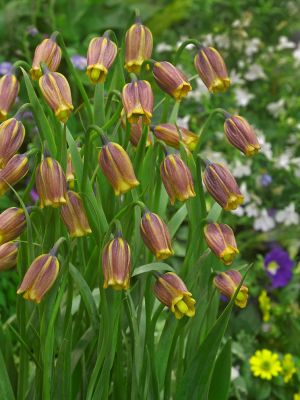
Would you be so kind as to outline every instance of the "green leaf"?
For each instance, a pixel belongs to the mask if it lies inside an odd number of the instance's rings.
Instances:
[[[207,221],[217,222],[222,212],[222,208],[218,203],[214,203],[214,204],[210,210],[207,216]]]
[[[187,210],[186,205],[185,203],[181,208],[179,208],[175,214],[172,217],[168,223],[168,227],[170,234],[171,238],[173,238],[181,225],[186,218],[187,214]]]
[[[209,392],[208,400],[227,400],[229,392],[230,385],[231,369],[231,339],[229,339],[226,344],[225,344],[216,361],[212,376],[211,381]]]
[[[5,361],[2,353],[0,348],[0,399],[10,400],[14,400],[15,398],[11,384],[6,367]]]
[[[99,327],[99,319],[96,305],[91,291],[88,285],[77,268],[71,264],[69,266],[69,270],[72,277],[79,290],[88,313],[91,322],[95,330],[97,331]]]
[[[57,150],[53,134],[50,125],[46,116],[39,100],[35,92],[29,77],[25,70],[21,68],[24,78],[25,85],[35,118],[38,128],[39,132],[42,136],[42,138],[46,140],[48,144],[49,150],[52,156],[56,159],[57,154]]]
[[[170,271],[175,272],[173,268],[167,264],[166,263],[162,263],[156,262],[158,263],[154,263],[146,264],[135,269],[132,275],[132,276],[136,276],[141,274],[150,272],[155,271],[162,271],[160,272]]]
[[[242,280],[233,297],[204,340],[200,346],[198,352],[188,364],[188,366],[179,384],[179,389],[175,398],[177,400],[183,400],[187,399],[194,400],[204,400],[209,387],[211,374],[214,367],[215,361],[220,345],[228,324],[232,309],[235,299],[244,280],[248,272],[252,265],[250,265],[247,270]],[[201,393],[202,397],[199,397],[199,393]]]

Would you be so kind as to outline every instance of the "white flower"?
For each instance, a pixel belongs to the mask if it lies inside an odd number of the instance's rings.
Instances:
[[[189,128],[188,124],[190,119],[190,115],[187,115],[182,118],[177,118],[177,125],[183,128],[189,129]]]
[[[273,116],[274,118],[278,118],[284,109],[285,107],[285,100],[283,99],[278,100],[280,101],[270,103],[268,104],[267,109]]]
[[[240,178],[244,176],[249,176],[251,173],[251,166],[250,168],[251,161],[249,160],[243,162],[243,164],[238,158],[237,160],[236,158],[234,167],[232,169],[232,173],[236,178]]]
[[[222,33],[224,34],[216,35],[214,41],[217,44],[218,48],[228,49],[230,45],[230,41],[228,36],[227,33]]]
[[[247,216],[250,217],[257,217],[259,214],[259,210],[256,204],[254,203],[250,203],[246,205],[244,209]]]
[[[240,190],[242,194],[244,197],[244,202],[245,204],[249,202],[250,200],[250,196],[247,189],[247,185],[246,182],[242,182],[240,186]]]
[[[183,36],[184,37],[181,37],[179,41],[177,41],[176,46],[177,50],[181,45],[182,43],[188,39],[188,37],[187,36]],[[196,46],[193,44],[188,44],[185,48],[185,49],[190,50],[194,48]]]
[[[295,62],[296,66],[299,66],[300,64],[300,45],[298,45],[298,47],[294,50],[292,54],[295,60]]]
[[[243,207],[239,207],[236,209],[231,211],[231,213],[239,217],[243,216],[244,215],[244,211]]]
[[[299,224],[299,215],[295,210],[295,205],[296,204],[292,203],[285,208],[284,209],[277,212],[275,218],[278,223],[282,223],[287,226],[291,225],[295,225]]]
[[[277,50],[279,50],[290,49],[295,48],[295,43],[291,41],[290,42],[286,36],[281,36],[279,39],[279,44],[277,46]]]
[[[193,90],[189,92],[188,97],[190,99],[198,100],[202,97],[204,96],[205,97],[210,95],[210,94],[207,88],[203,82],[200,78],[196,78],[195,83],[196,81],[196,86]]]
[[[231,69],[230,75],[230,79],[231,85],[236,85],[234,84],[240,85],[244,83],[244,81],[241,77],[239,73],[234,69],[232,71]]]
[[[289,170],[290,168],[290,164],[291,164],[293,160],[292,157],[293,153],[291,149],[290,148],[286,150],[286,151],[279,155],[276,162],[275,167],[281,169]]]
[[[238,106],[242,106],[243,107],[247,106],[250,101],[254,98],[254,95],[250,93],[246,90],[241,88],[235,88],[234,92],[236,100]]]
[[[156,51],[157,53],[168,52],[172,51],[172,46],[164,42],[159,43],[156,47]]]
[[[261,44],[261,40],[258,38],[252,38],[251,41],[250,39],[246,45],[245,52],[246,55],[250,57],[258,51]]]
[[[258,140],[260,145],[261,145],[261,149],[260,152],[265,155],[268,160],[272,160],[273,156],[271,143],[267,142],[265,138],[265,137],[261,131],[259,131],[256,129],[257,134],[259,132]]]
[[[261,66],[257,64],[252,64],[244,75],[245,79],[249,81],[254,81],[258,79],[265,79],[266,77],[266,76],[262,67],[263,66]]]
[[[257,217],[255,218],[253,226],[256,231],[260,231],[267,232],[273,229],[275,226],[276,225],[274,220],[270,215],[269,217],[267,210],[265,209],[261,209]]]
[[[240,375],[239,368],[238,366],[234,367],[235,366],[231,367],[231,381],[232,381],[239,377]]]
[[[203,152],[203,159],[206,159],[213,163],[219,163],[225,165],[228,169],[228,163],[224,157],[224,154],[220,152],[216,152],[209,148],[206,148]]]

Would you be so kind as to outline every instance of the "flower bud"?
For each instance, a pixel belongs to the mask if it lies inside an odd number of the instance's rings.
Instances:
[[[174,204],[175,200],[184,201],[191,197],[196,197],[192,178],[191,173],[187,165],[182,160],[179,155],[173,154],[169,154],[164,160],[161,164],[160,170],[163,183],[168,194],[169,195],[171,204]]]
[[[188,290],[184,283],[179,276],[172,272],[168,272],[159,276],[154,286],[154,292],[159,301],[166,305],[175,315],[176,319],[180,319],[184,316],[193,317],[195,314],[195,305],[196,301],[193,299],[192,294]]]
[[[67,203],[61,207],[61,215],[62,219],[68,230],[70,234],[70,237],[81,237],[86,235],[92,232],[88,222],[82,199],[78,194],[72,191],[67,191]]]
[[[10,159],[6,165],[0,172],[0,196],[4,194],[9,189],[9,185],[12,186],[16,184],[19,181],[28,173],[29,169],[28,162],[28,158],[23,154],[16,154]]]
[[[122,100],[127,119],[128,119],[129,123],[137,123],[141,116],[145,124],[150,124],[152,116],[153,110],[153,102],[154,102],[152,89],[148,81],[140,80],[129,83],[125,85],[122,91]]]
[[[116,57],[117,53],[117,48],[116,44],[107,37],[97,37],[92,39],[89,45],[87,57],[87,74],[90,80],[94,84],[98,83],[102,83],[105,81],[108,71],[113,63]]]
[[[167,227],[165,223],[158,215],[151,212],[147,211],[143,216],[141,220],[140,230],[143,240],[146,245],[155,255],[158,260],[162,260],[171,256],[175,253],[172,248],[170,235]]]
[[[54,159],[50,157],[46,157],[38,166],[36,172],[36,187],[38,194],[40,198],[40,207],[43,208],[46,206],[51,206],[55,208],[60,206],[66,204],[67,200],[67,187],[65,175],[59,163]]]
[[[70,188],[73,189],[74,187],[75,177],[75,173],[73,165],[72,160],[71,154],[68,152],[67,158],[66,175],[66,179],[68,183]]]
[[[8,270],[16,265],[17,261],[18,248],[18,244],[10,241],[1,245],[0,246],[0,271]]]
[[[0,168],[3,168],[11,158],[18,151],[22,144],[25,136],[25,130],[24,126],[20,120],[19,122],[16,118],[12,118],[7,120],[0,125]]]
[[[153,46],[153,39],[151,31],[147,27],[143,25],[139,22],[134,23],[126,33],[125,40],[125,67],[129,73],[139,73],[143,62],[151,57]]]
[[[116,290],[127,290],[130,284],[131,262],[131,253],[130,248],[127,242],[121,237],[116,237],[107,243],[104,248],[102,258],[102,266],[104,277],[104,283],[103,287],[106,288],[109,286]]]
[[[225,134],[229,142],[235,147],[241,151],[247,156],[252,156],[259,151],[261,147],[256,136],[254,129],[250,125],[243,117],[239,116],[231,116],[225,120],[224,127]]]
[[[24,299],[38,303],[40,303],[43,297],[49,290],[54,283],[57,277],[59,270],[59,264],[58,260],[55,256],[50,254],[42,254],[34,260],[27,271],[17,291],[17,294],[23,294]]]
[[[22,233],[26,226],[26,220],[24,211],[20,208],[12,207],[7,209],[0,214],[0,244],[8,242],[15,239]]]
[[[126,152],[118,143],[109,142],[103,146],[99,153],[99,157],[98,159],[101,170],[108,180],[113,187],[116,197],[126,192],[139,185],[139,183],[136,178],[130,158]]]
[[[153,74],[157,84],[163,91],[167,93],[177,101],[181,101],[185,97],[187,96],[188,92],[192,90],[192,88],[185,75],[177,68],[167,61],[161,62],[156,62],[153,68]]]
[[[230,265],[234,259],[235,255],[239,253],[238,251],[234,234],[232,230],[227,224],[210,223],[205,226],[204,231],[205,238],[208,246],[222,262],[226,265]]]
[[[13,74],[5,74],[0,80],[0,121],[2,121],[6,119],[9,111],[16,99],[19,91],[20,86],[18,81],[15,75]]]
[[[194,150],[199,140],[199,136],[198,136],[187,129],[182,127],[177,128],[175,124],[165,123],[167,124],[162,124],[155,126],[154,131],[154,135],[160,140],[161,140],[168,145],[177,149],[178,149],[180,144],[180,139],[184,144],[190,151]]]
[[[55,72],[58,68],[60,64],[61,60],[62,53],[60,48],[56,42],[55,42],[54,38],[50,37],[50,38],[45,39],[36,47],[32,64],[32,67],[30,71],[31,79],[35,80],[39,79],[42,75],[42,70],[40,64],[44,63],[51,72]]]
[[[242,279],[242,276],[239,271],[235,270],[227,270],[229,271],[219,273],[213,280],[215,286],[219,291],[219,292],[225,296],[230,300],[234,295]],[[242,285],[235,299],[235,303],[238,307],[242,308],[246,307],[248,298],[248,288],[244,285]]]
[[[226,66],[222,57],[217,50],[211,47],[202,47],[199,51],[194,60],[194,64],[198,74],[210,92],[214,93],[223,92],[227,90],[230,85],[230,80],[227,71]]]
[[[46,101],[51,108],[55,114],[56,118],[61,122],[66,123],[73,109],[72,101],[71,92],[69,84],[67,80],[62,74],[55,72],[46,72],[39,80],[39,85],[43,95]]]
[[[244,200],[244,196],[242,195],[235,179],[229,171],[229,170],[222,165],[218,163],[208,163],[204,174],[203,181],[207,190],[214,199],[224,210],[228,211],[235,210]]]

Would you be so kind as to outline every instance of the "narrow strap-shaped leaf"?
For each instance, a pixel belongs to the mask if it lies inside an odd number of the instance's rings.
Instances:
[[[172,217],[169,221],[168,223],[168,227],[171,238],[173,238],[181,225],[186,218],[187,214],[187,211],[186,204],[183,204]]]
[[[94,328],[97,332],[99,325],[99,319],[96,305],[91,291],[88,285],[78,270],[74,265],[70,264],[69,266],[69,270],[72,277],[79,290],[88,313],[89,317]]]
[[[209,391],[208,400],[227,400],[230,386],[231,368],[231,339],[229,339],[221,351],[216,361],[211,380]]]
[[[10,400],[14,400],[15,398],[11,384],[8,373],[6,368],[5,361],[2,353],[0,348],[0,399]]]
[[[42,107],[35,92],[29,77],[25,70],[21,68],[24,78],[25,85],[35,118],[39,131],[42,136],[42,138],[46,140],[51,154],[55,159],[57,155],[57,150],[53,134],[50,125]]]
[[[141,274],[150,272],[155,271],[165,272],[166,271],[173,271],[174,273],[174,269],[170,266],[168,264],[164,263],[156,262],[158,263],[154,263],[146,264],[135,269],[132,275],[132,276],[136,276]]]

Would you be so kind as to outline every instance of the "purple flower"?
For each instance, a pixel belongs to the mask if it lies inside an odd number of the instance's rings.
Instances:
[[[271,280],[272,287],[277,288],[286,286],[292,278],[292,271],[294,264],[293,260],[289,256],[289,255],[284,249],[277,245],[276,245],[267,253],[264,260],[264,264],[267,274]]]
[[[83,70],[85,70],[87,66],[87,59],[84,57],[79,55],[75,55],[71,57],[71,62],[72,60],[73,65],[76,69]]]
[[[12,67],[13,67],[12,63],[8,62],[5,61],[5,62],[0,63],[0,75],[3,75],[8,74],[12,71]]]
[[[260,180],[261,186],[265,187],[269,186],[272,182],[272,176],[266,173],[261,175]]]
[[[30,196],[31,198],[34,203],[38,201],[39,200],[39,196],[36,190],[34,189],[33,188],[30,192]]]
[[[31,36],[36,36],[39,32],[37,28],[33,26],[29,26],[27,29],[28,34]]]

